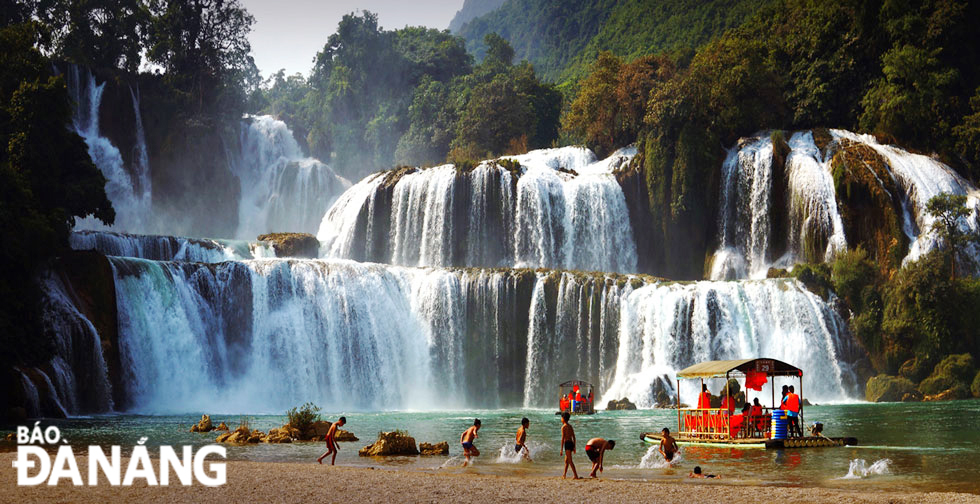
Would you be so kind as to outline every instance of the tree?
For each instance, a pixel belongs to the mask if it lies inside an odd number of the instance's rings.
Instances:
[[[90,159],[86,143],[70,127],[72,107],[63,77],[51,75],[51,62],[34,47],[38,34],[31,25],[16,25],[0,29],[0,172],[0,234],[4,237],[0,251],[0,324],[4,365],[22,359],[37,359],[43,345],[39,340],[38,296],[35,286],[35,276],[48,259],[67,250],[69,236],[76,216],[94,215],[108,225],[114,221],[114,212],[104,190],[106,180]]]
[[[252,57],[248,35],[255,18],[236,0],[151,0],[149,9],[153,17],[149,32],[147,58],[165,68],[168,77],[178,90],[193,97],[192,104],[198,112],[204,112],[206,103],[210,111],[235,116],[240,116],[247,94],[258,88],[260,78]]]
[[[53,51],[57,57],[98,70],[119,69],[134,73],[139,69],[144,42],[147,35],[150,18],[145,2],[138,0],[51,0],[37,2],[36,16],[51,29]]]
[[[943,247],[950,254],[951,270],[951,278],[955,280],[957,266],[961,260],[972,261],[969,255],[963,253],[963,249],[969,241],[977,239],[976,237],[963,231],[960,225],[960,220],[970,215],[970,211],[966,205],[967,197],[963,195],[956,195],[948,193],[942,193],[931,198],[927,203],[926,212],[935,219],[932,225],[932,229],[940,239]]]

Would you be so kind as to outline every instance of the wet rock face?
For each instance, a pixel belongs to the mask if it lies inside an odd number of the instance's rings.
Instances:
[[[275,251],[277,257],[314,258],[318,257],[320,243],[314,236],[306,233],[271,233],[258,236],[258,240],[270,243]]]
[[[401,431],[394,431],[392,432],[380,432],[377,440],[374,444],[366,446],[359,451],[359,456],[415,456],[420,454],[414,438]]]

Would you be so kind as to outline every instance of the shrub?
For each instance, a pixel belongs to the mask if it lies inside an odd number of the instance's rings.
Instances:
[[[904,395],[915,390],[914,384],[906,378],[891,376],[882,374],[872,378],[866,383],[866,399],[871,402],[894,402],[902,400]]]
[[[291,427],[298,429],[302,432],[313,426],[313,424],[321,419],[320,414],[321,408],[310,401],[298,408],[293,408],[287,411],[288,423]]]

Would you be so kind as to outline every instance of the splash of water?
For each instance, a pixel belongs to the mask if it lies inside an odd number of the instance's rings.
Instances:
[[[877,460],[869,465],[865,459],[857,459],[851,460],[847,474],[837,479],[862,479],[874,476],[891,474],[890,468],[891,460],[886,458]]]
[[[498,456],[495,461],[498,463],[515,464],[527,462],[523,450],[520,452],[515,452],[515,444],[506,444],[500,447]],[[530,441],[525,444],[526,445],[532,461],[539,455],[549,450],[548,444],[540,442]]]
[[[683,450],[679,450],[671,461],[668,461],[660,454],[658,445],[654,445],[649,447],[647,451],[641,459],[636,468],[643,469],[660,469],[678,465],[684,459],[683,454]]]

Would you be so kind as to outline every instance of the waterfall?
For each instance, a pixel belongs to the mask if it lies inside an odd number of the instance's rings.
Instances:
[[[100,336],[91,322],[76,307],[72,288],[57,275],[50,271],[42,274],[41,283],[43,295],[43,317],[45,332],[51,335],[54,345],[54,354],[45,369],[38,370],[49,389],[45,396],[57,402],[55,409],[65,414],[74,414],[111,411],[113,407],[111,388]]]
[[[143,414],[202,410],[226,412],[276,412],[310,400],[333,409],[404,409],[440,407],[551,406],[556,383],[575,377],[597,383],[604,398],[627,396],[640,405],[651,406],[654,383],[696,360],[772,356],[804,367],[807,397],[819,401],[847,399],[853,388],[846,329],[834,311],[794,280],[735,282],[661,283],[649,278],[550,271],[409,268],[338,260],[258,260],[210,265],[110,257],[116,284],[121,365],[132,409]]]
[[[236,236],[245,239],[253,239],[260,234],[271,232],[300,232],[315,233],[324,214],[335,198],[350,186],[349,182],[336,174],[331,167],[315,159],[306,157],[285,123],[270,116],[254,116],[242,121],[240,138],[241,152],[237,162],[233,164],[233,170],[239,178],[241,186],[241,198],[239,206],[239,221]]]
[[[71,234],[69,242],[73,250],[94,250],[108,256],[130,257],[164,261],[181,261],[211,263],[267,257],[275,257],[274,251],[265,242],[249,242],[241,240],[225,240],[205,239],[152,235],[140,235],[102,231],[76,231]]]
[[[815,144],[812,131],[795,132],[788,141],[789,151],[783,167],[775,166],[772,141],[768,134],[742,140],[730,150],[722,167],[722,182],[720,191],[718,248],[713,255],[710,277],[716,281],[744,278],[765,278],[770,267],[787,268],[797,263],[828,261],[848,247],[830,165],[842,139],[869,146],[881,156],[888,171],[904,195],[899,199],[904,202],[904,231],[912,243],[905,261],[914,260],[940,244],[931,228],[934,219],[926,214],[925,207],[930,198],[941,193],[967,195],[971,215],[960,224],[965,233],[980,230],[980,191],[944,164],[930,157],[909,152],[893,146],[879,144],[872,136],[831,129],[832,143],[822,151]],[[968,252],[975,258],[980,258],[980,248],[972,244]],[[785,191],[786,198],[778,198],[779,191]],[[785,225],[778,219],[786,215]],[[787,226],[784,230],[777,232],[781,225]]]
[[[911,243],[909,250],[904,262],[913,261],[935,248],[939,246],[939,239],[931,229],[935,219],[926,213],[926,206],[930,198],[943,193],[967,196],[967,205],[970,210],[970,215],[959,223],[961,228],[966,233],[980,233],[980,191],[948,166],[934,158],[909,152],[893,146],[880,144],[872,135],[859,135],[843,130],[830,130],[836,139],[842,138],[865,144],[875,150],[886,162],[891,175],[906,195],[911,207],[903,207],[906,224],[903,228]],[[980,272],[980,245],[970,243],[967,251],[974,259],[974,272]]]
[[[112,230],[142,231],[150,214],[150,194],[149,171],[138,98],[133,93],[133,103],[136,117],[137,143],[134,167],[127,168],[119,149],[107,138],[100,136],[99,123],[99,110],[105,83],[97,84],[94,76],[89,70],[70,64],[67,74],[67,87],[75,105],[72,121],[73,129],[86,141],[90,158],[106,178],[105,192],[117,214]],[[75,229],[107,229],[105,225],[93,217],[87,217],[76,221]]]
[[[624,196],[612,173],[634,157],[636,149],[624,149],[599,162],[591,151],[580,147],[534,150],[528,154],[486,161],[469,170],[450,165],[421,169],[406,168],[370,176],[351,188],[324,216],[318,235],[328,257],[373,261],[409,266],[537,267],[630,273],[636,271],[637,253]]]

